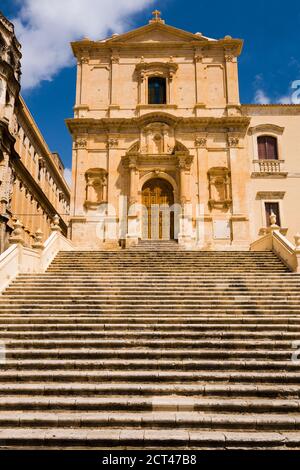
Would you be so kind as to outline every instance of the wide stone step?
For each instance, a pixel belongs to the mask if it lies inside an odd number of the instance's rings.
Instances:
[[[284,416],[280,414],[262,414],[240,415],[214,414],[208,413],[204,415],[197,412],[166,412],[154,413],[141,412],[129,413],[119,412],[115,413],[99,412],[78,412],[74,413],[62,412],[58,415],[54,415],[46,411],[42,412],[17,412],[2,412],[0,418],[0,428],[8,427],[19,429],[20,427],[41,428],[110,428],[114,427],[136,429],[143,429],[148,428],[157,430],[166,428],[200,430],[204,431],[215,430],[263,430],[268,431],[273,430],[277,431],[280,429],[285,431],[300,430],[300,415]]]
[[[217,308],[213,305],[197,306],[177,306],[173,305],[157,306],[155,305],[148,307],[141,305],[136,305],[131,308],[125,305],[119,306],[104,306],[106,305],[93,306],[85,304],[78,306],[74,304],[60,306],[56,308],[53,305],[49,306],[26,304],[20,305],[14,304],[1,307],[1,313],[7,315],[30,314],[34,312],[38,315],[43,315],[46,311],[50,315],[64,315],[71,314],[76,316],[82,314],[94,316],[102,314],[111,316],[112,321],[115,314],[126,316],[132,315],[133,310],[135,315],[142,315],[149,316],[149,321],[153,321],[153,316],[164,313],[168,316],[175,315],[194,315],[196,314],[217,316],[220,315],[232,315],[233,311],[237,315],[249,314],[250,315],[268,315],[272,313],[279,316],[285,311],[285,318],[288,314],[296,316],[295,323],[300,319],[300,307],[294,306],[287,308],[283,305],[274,307],[270,306],[248,305],[230,305]]]
[[[263,413],[267,412],[274,413],[299,413],[300,405],[300,400],[295,398],[291,399],[282,399],[272,400],[265,398],[246,400],[242,398],[198,398],[173,396],[155,397],[126,397],[120,396],[100,397],[69,397],[53,396],[49,397],[36,395],[32,397],[28,396],[10,397],[0,397],[0,411],[17,410],[66,410],[82,411],[86,410],[133,411],[173,411],[219,412],[223,413],[227,412],[240,413]]]
[[[211,345],[213,341],[232,342],[236,343],[246,341],[246,343],[255,341],[267,343],[271,346],[275,342],[291,344],[291,341],[300,340],[300,332],[270,331],[255,332],[249,331],[237,331],[233,332],[219,331],[188,332],[176,331],[172,332],[150,331],[138,331],[134,332],[126,331],[90,331],[79,329],[69,329],[65,331],[54,331],[50,329],[44,329],[33,327],[29,329],[15,328],[8,328],[0,326],[0,340],[22,340],[22,344],[35,344],[37,339],[41,343],[46,340],[50,344],[55,341],[57,345],[67,341],[77,343],[79,341],[87,345],[96,340],[110,344],[126,344],[130,345],[130,342],[137,344],[137,340],[141,341],[145,344],[156,344],[158,341],[164,344],[187,344],[190,342],[197,342]],[[10,345],[18,343],[9,342]]]
[[[250,294],[243,294],[239,292],[231,295],[222,295],[214,293],[207,295],[199,293],[192,294],[188,294],[183,291],[182,293],[173,294],[169,292],[164,293],[143,294],[139,293],[121,294],[116,293],[102,294],[96,293],[92,295],[82,294],[59,293],[50,295],[40,293],[36,295],[23,293],[24,294],[7,295],[5,300],[0,299],[0,309],[3,305],[20,303],[25,304],[34,302],[40,305],[58,302],[61,304],[73,302],[77,304],[86,303],[93,305],[123,303],[137,303],[143,301],[150,303],[159,303],[159,305],[176,302],[176,304],[186,303],[199,305],[206,304],[207,302],[218,305],[232,303],[242,303],[258,305],[269,305],[271,301],[274,306],[281,305],[288,301],[290,305],[300,305],[300,295],[282,294],[266,296]]]
[[[9,287],[5,292],[8,297],[21,298],[55,298],[55,296],[65,298],[67,296],[78,298],[84,297],[88,298],[92,297],[101,298],[120,296],[128,297],[134,295],[153,297],[166,295],[174,297],[181,296],[188,297],[203,298],[222,297],[234,299],[237,296],[273,299],[287,299],[300,298],[299,289],[297,286],[280,290],[273,288],[261,288],[259,292],[254,288],[250,289],[245,287],[241,289],[239,286],[223,287],[218,288],[214,286],[209,287],[201,286],[177,287],[175,293],[173,287],[158,288],[151,287],[143,288],[138,286],[134,287],[125,287],[109,285],[103,286],[82,288],[84,287],[60,286],[49,288],[40,285],[40,289],[36,292],[36,288],[25,285],[21,287]]]
[[[279,317],[261,316],[258,318],[252,318],[255,316],[241,316],[233,319],[228,315],[223,316],[207,317],[199,315],[191,318],[182,316],[173,318],[168,316],[164,318],[150,317],[140,318],[139,314],[134,317],[130,318],[125,315],[113,317],[98,316],[98,319],[93,316],[79,315],[74,318],[71,324],[69,316],[57,316],[49,317],[47,314],[43,315],[38,314],[34,316],[31,314],[27,319],[24,325],[24,317],[16,315],[6,316],[0,316],[0,328],[8,329],[11,327],[20,329],[46,329],[51,328],[55,330],[66,329],[78,329],[85,328],[89,330],[124,331],[135,331],[171,332],[179,329],[189,331],[216,331],[227,331],[240,330],[241,325],[245,331],[281,331],[296,332],[300,331],[300,320],[299,315],[292,317],[288,315]]]
[[[57,313],[65,309],[75,309],[79,313],[82,309],[88,312],[98,309],[98,312],[120,312],[124,311],[131,313],[129,309],[131,308],[136,312],[146,313],[157,309],[157,313],[164,311],[177,311],[183,314],[185,310],[195,310],[204,313],[204,311],[213,309],[215,313],[222,311],[225,313],[237,310],[242,311],[245,313],[250,310],[265,312],[292,312],[296,314],[300,313],[300,301],[289,301],[287,306],[286,299],[278,300],[271,303],[267,301],[246,298],[239,296],[235,301],[228,299],[209,299],[203,300],[180,298],[178,300],[168,299],[146,298],[123,298],[118,300],[117,298],[111,298],[103,300],[91,299],[83,299],[69,298],[65,300],[59,299],[59,308],[57,308]],[[45,299],[39,299],[38,303],[30,299],[14,299],[0,300],[0,308],[1,312],[12,311],[15,309],[29,309],[33,311],[46,309],[50,312],[54,309],[58,302]]]
[[[83,429],[55,428],[48,430],[44,428],[23,428],[19,430],[15,428],[5,428],[0,431],[0,448],[32,449],[41,448],[56,449],[60,448],[69,449],[95,449],[104,450],[117,448],[122,449],[156,449],[160,448],[171,449],[215,449],[246,449],[250,448],[287,450],[300,448],[300,433],[291,431],[281,432],[230,432],[186,430],[177,430],[172,426],[163,430],[153,429],[132,430],[131,428],[113,428],[101,430],[97,429],[87,430]]]
[[[32,339],[6,340],[5,345],[6,349],[53,349],[57,348],[62,349],[78,348],[81,350],[93,349],[116,348],[120,349],[143,348],[166,349],[183,348],[193,350],[198,349],[199,351],[202,349],[217,350],[238,349],[241,351],[245,349],[268,350],[266,351],[275,350],[278,352],[290,351],[291,347],[291,339],[282,340],[272,340],[260,339],[254,341],[252,337],[249,340],[217,339],[213,342],[210,340],[200,340],[193,337],[180,340],[174,338],[170,339],[140,339],[138,342],[136,338],[130,339],[106,339],[102,338],[98,339],[81,338],[75,339]],[[295,340],[295,336],[293,336],[292,341]]]
[[[167,360],[172,358],[176,360],[186,359],[190,360],[209,359],[226,360],[231,359],[248,360],[267,360],[282,361],[292,359],[292,355],[294,351],[291,344],[291,348],[279,350],[279,347],[276,351],[273,349],[261,348],[249,349],[249,344],[247,349],[226,349],[221,347],[218,349],[195,349],[191,348],[187,349],[163,349],[138,346],[138,349],[131,348],[123,349],[106,349],[98,347],[82,348],[72,348],[62,347],[52,348],[43,349],[33,348],[29,350],[20,348],[11,348],[6,344],[5,354],[7,359],[38,359],[38,358],[67,360],[74,359],[112,359],[117,358],[121,360],[140,359],[144,358],[147,361],[153,359],[159,359],[163,358]]]
[[[27,370],[23,371],[10,369],[12,370],[1,370],[1,383],[9,383],[13,382],[17,384],[25,383],[39,383],[43,380],[45,384],[52,383],[94,383],[99,384],[107,383],[111,384],[116,383],[135,384],[140,383],[161,384],[165,383],[168,385],[180,382],[180,384],[198,384],[203,381],[206,384],[217,384],[234,385],[239,384],[248,385],[263,384],[268,385],[272,384],[281,386],[286,385],[300,385],[300,372],[271,372],[257,371],[253,372],[243,371],[193,371],[163,370],[133,370],[129,371],[119,370],[101,370],[95,371],[50,369],[52,370]]]
[[[1,383],[1,374],[0,376],[0,396],[3,398],[7,396],[12,397],[17,396],[18,398],[26,396],[30,397],[34,396],[77,397],[92,397],[96,398],[101,397],[123,396],[132,397],[148,396],[152,397],[165,396],[177,396],[184,397],[188,396],[196,398],[205,397],[229,397],[240,398],[244,397],[259,398],[300,398],[300,385],[293,385],[230,384],[209,384],[205,383],[189,384],[175,383],[177,384],[146,384],[142,383],[132,384],[117,383],[103,384],[64,383],[64,384],[47,383],[31,384],[26,383],[12,384]]]
[[[224,370],[232,372],[243,371],[271,371],[294,372],[299,369],[299,362],[294,362],[290,359],[284,360],[262,360],[258,358],[250,360],[249,358],[237,359],[226,358],[222,357],[216,360],[210,359],[192,359],[178,358],[168,359],[164,358],[152,359],[137,359],[133,358],[129,359],[112,359],[102,358],[100,361],[95,358],[83,359],[76,359],[56,358],[50,359],[42,357],[36,359],[31,359],[19,358],[19,360],[7,358],[4,365],[0,366],[0,370],[6,371],[13,370],[30,370],[34,369],[39,370],[75,370],[120,370],[124,369],[129,370],[166,370],[191,371]]]

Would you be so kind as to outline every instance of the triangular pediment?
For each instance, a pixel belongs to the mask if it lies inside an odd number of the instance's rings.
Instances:
[[[206,42],[210,40],[202,36],[184,31],[162,23],[153,23],[118,36],[111,39],[107,40],[107,42],[112,43],[138,43],[143,44],[160,43],[164,42],[169,43],[179,42],[178,43],[195,41],[200,42]]]

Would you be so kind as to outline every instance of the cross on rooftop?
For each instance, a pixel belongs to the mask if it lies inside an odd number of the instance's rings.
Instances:
[[[157,21],[161,19],[161,12],[159,10],[155,10],[151,13],[153,14],[153,19],[155,19]]]

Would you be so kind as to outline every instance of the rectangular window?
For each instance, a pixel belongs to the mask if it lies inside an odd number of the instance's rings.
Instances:
[[[259,159],[266,160],[278,160],[278,146],[277,139],[273,137],[269,136],[262,136],[257,139],[258,145],[258,151]]]
[[[275,202],[265,202],[266,219],[267,227],[270,227],[271,224],[270,217],[273,212],[276,216],[276,220],[277,218],[276,224],[279,226],[281,226],[280,210],[280,207],[279,203]]]
[[[161,77],[151,77],[148,81],[148,103],[151,104],[166,104],[166,79]]]

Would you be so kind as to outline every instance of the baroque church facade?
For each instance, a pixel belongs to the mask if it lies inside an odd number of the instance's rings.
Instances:
[[[77,61],[77,89],[74,118],[66,121],[73,139],[73,183],[71,201],[70,234],[75,245],[82,248],[99,249],[135,245],[141,239],[167,240],[174,239],[181,245],[190,249],[221,250],[248,250],[251,243],[265,233],[270,223],[270,215],[276,215],[276,222],[291,240],[300,228],[300,214],[295,210],[300,196],[300,105],[241,105],[239,92],[238,58],[242,51],[244,41],[227,36],[219,40],[211,39],[199,33],[194,34],[166,25],[159,12],[155,11],[152,18],[147,25],[122,35],[114,34],[106,40],[92,41],[87,38],[71,44]]]

